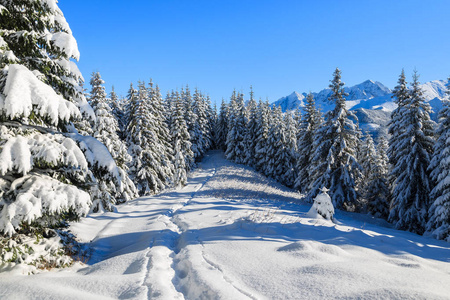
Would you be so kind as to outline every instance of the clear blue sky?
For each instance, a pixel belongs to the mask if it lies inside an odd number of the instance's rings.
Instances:
[[[169,89],[176,89],[188,84],[193,88],[198,87],[219,103],[223,96],[227,101],[234,88],[248,94],[249,86],[253,85],[256,97],[273,101],[294,91],[303,92],[318,91],[327,86],[335,68],[339,67],[343,73],[343,79],[347,85],[353,85],[368,79],[377,80],[393,88],[403,67],[409,76],[416,67],[421,75],[421,82],[447,78],[450,74],[450,1],[444,0],[419,1],[409,0],[348,1],[344,0],[312,1],[188,0],[129,0],[60,0],[59,5],[70,25],[77,40],[81,55],[78,65],[88,83],[92,71],[99,71],[106,82],[107,92],[113,84],[119,94],[126,95],[130,82],[153,79],[161,88],[164,96]]]

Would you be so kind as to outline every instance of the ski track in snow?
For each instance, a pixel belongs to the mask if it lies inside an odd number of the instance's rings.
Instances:
[[[118,207],[118,211],[91,215],[79,222],[71,225],[71,229],[83,242],[90,243],[94,253],[86,264],[77,264],[70,268],[26,276],[6,273],[0,274],[0,299],[256,299],[390,298],[415,299],[450,299],[450,247],[448,243],[392,229],[387,222],[364,215],[337,211],[335,215],[336,223],[306,216],[311,206],[299,204],[300,195],[255,172],[251,168],[237,165],[225,160],[221,151],[211,151],[190,176],[186,187],[166,191],[156,196],[138,198]]]

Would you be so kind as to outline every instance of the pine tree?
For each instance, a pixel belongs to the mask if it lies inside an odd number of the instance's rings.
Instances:
[[[377,154],[374,142],[370,134],[367,131],[361,144],[360,154],[358,156],[359,162],[362,168],[362,180],[363,185],[361,188],[364,190],[368,180],[373,172],[375,167],[377,158]]]
[[[239,164],[244,163],[245,155],[245,140],[246,122],[245,109],[244,102],[242,94],[237,94],[234,90],[231,100],[230,105],[228,110],[229,114],[229,123],[227,139],[227,149],[225,153],[227,159]]]
[[[422,91],[419,86],[418,76],[417,72],[414,72],[410,91],[407,98],[400,98],[402,110],[398,110],[398,122],[394,123],[392,121],[392,126],[398,126],[398,132],[393,132],[394,128],[388,130],[393,133],[389,149],[394,163],[392,174],[395,179],[393,187],[389,220],[394,223],[398,229],[407,230],[420,234],[424,233],[427,220],[427,214],[430,204],[430,193],[433,187],[428,170],[433,149],[434,140],[433,136],[434,122],[430,119],[429,114],[431,110],[429,104],[425,102]],[[396,89],[396,96],[403,97],[404,95],[400,93],[401,89]],[[399,81],[403,81],[402,77],[404,76],[403,71]]]
[[[209,118],[211,142],[211,149],[220,149],[219,144],[220,143],[219,138],[217,134],[218,123],[219,121],[219,117],[217,113],[217,107],[216,103],[215,103],[211,111]]]
[[[258,127],[257,133],[255,138],[256,142],[255,151],[255,168],[260,172],[264,173],[268,162],[267,151],[268,143],[270,127],[270,115],[271,113],[268,102],[263,103],[260,99],[258,106],[258,112],[257,119]]]
[[[448,179],[450,175],[450,102],[448,99],[443,101],[443,107],[439,113],[438,117],[439,121],[439,125],[436,131],[437,140],[434,146],[434,151],[431,163],[429,168],[431,171],[431,176],[436,184],[431,194],[432,204],[429,210],[429,220],[427,224],[426,230],[435,236],[439,239],[442,239],[450,242],[450,183]],[[450,95],[450,77],[447,84],[447,95]]]
[[[124,136],[126,125],[125,110],[124,105],[124,101],[119,99],[116,93],[115,92],[114,87],[113,85],[109,98],[109,104],[111,108],[111,111],[118,124],[118,129],[117,133],[119,137],[123,140],[125,139]]]
[[[367,201],[368,209],[369,213],[376,217],[387,219],[389,212],[389,204],[390,188],[388,178],[388,158],[386,153],[388,146],[386,138],[381,137],[378,143],[373,161],[373,165],[370,166],[370,173],[367,178],[366,188],[364,193]]]
[[[295,180],[298,176],[296,169],[297,161],[298,157],[297,140],[297,130],[293,116],[291,113],[286,113],[284,118],[285,128],[285,133],[286,139],[285,148],[286,156],[283,165],[283,173],[281,176],[281,182],[289,187],[294,187]]]
[[[280,177],[282,172],[283,165],[281,159],[284,159],[284,145],[286,142],[282,120],[282,114],[281,109],[279,106],[272,110],[271,117],[270,116],[271,124],[270,129],[268,135],[268,141],[267,146],[266,157],[267,161],[264,167],[264,174],[269,177],[273,178],[278,181],[282,181]]]
[[[76,220],[88,212],[92,203],[91,196],[86,192],[97,182],[100,168],[119,182],[118,168],[105,146],[94,138],[77,134],[74,126],[85,114],[92,122],[95,118],[92,108],[85,99],[82,86],[82,77],[72,59],[78,59],[79,55],[74,37],[56,1],[2,1],[0,13],[0,119],[2,123],[0,134],[0,234],[11,236],[21,232],[28,233],[35,231],[38,235],[45,228],[61,226],[70,220]]]
[[[2,1],[0,24],[0,48],[0,69],[3,69],[6,65],[19,64],[31,71],[39,72],[39,79],[53,88],[55,92],[64,98],[75,103],[82,113],[93,120],[94,116],[92,109],[87,103],[80,85],[83,77],[71,59],[78,60],[80,56],[76,41],[69,26],[55,0],[43,1],[31,1],[20,0],[16,1]],[[41,119],[38,113],[35,118]],[[1,83],[0,88],[4,88]]]
[[[128,153],[125,144],[119,138],[117,134],[118,129],[118,125],[116,120],[111,113],[111,109],[107,103],[106,94],[100,74],[97,72],[92,74],[90,83],[92,87],[90,101],[93,106],[96,117],[96,121],[93,130],[93,136],[105,145],[116,163],[118,167],[119,173],[121,180],[117,182],[115,177],[108,173],[99,172],[98,184],[91,188],[91,193],[93,200],[92,210],[96,212],[99,211],[112,210],[112,205],[119,203],[125,202],[135,197],[137,194],[136,188],[126,172],[128,168],[127,165],[131,161],[131,157]]]
[[[189,156],[185,157],[188,171],[194,167],[195,163],[195,156],[198,152],[196,148],[197,148],[197,141],[196,141],[198,134],[198,129],[195,115],[193,109],[192,98],[190,90],[188,86],[186,86],[186,89],[181,91],[181,98],[183,102],[184,108],[183,106],[184,117],[187,128],[190,137],[191,149],[193,153],[193,157]]]
[[[400,138],[403,134],[406,129],[403,123],[403,116],[407,111],[407,102],[410,97],[409,91],[408,91],[406,78],[403,69],[398,79],[398,85],[394,88],[392,97],[397,105],[397,108],[392,112],[391,116],[391,120],[388,126],[388,133],[392,136],[389,140],[389,146],[388,153],[389,161],[393,167],[396,165],[399,159],[402,154],[397,152],[397,149],[402,142]],[[393,173],[390,180],[393,184],[393,182],[398,175]]]
[[[226,149],[226,141],[228,133],[228,109],[227,105],[224,100],[223,98],[222,101],[219,115],[215,131],[216,132],[217,142],[217,147],[218,149],[222,149],[224,152]]]
[[[214,106],[214,110],[211,105],[211,100],[208,94],[204,99],[204,103],[206,112],[206,119],[204,132],[206,144],[205,145],[205,152],[215,147],[214,142],[214,131],[215,123],[217,119],[217,114],[215,104]]]
[[[332,92],[328,100],[335,103],[335,108],[326,115],[325,125],[316,131],[314,144],[315,150],[312,161],[314,167],[312,170],[313,182],[311,191],[308,194],[307,199],[313,200],[324,186],[329,189],[334,207],[349,210],[355,210],[358,204],[358,193],[355,180],[360,174],[360,166],[355,158],[358,134],[357,127],[351,119],[357,119],[355,115],[346,109],[345,98],[346,94],[343,89],[344,84],[341,80],[341,71],[337,68],[334,73],[330,86]]]
[[[255,162],[254,160],[255,158],[256,138],[257,130],[258,130],[257,126],[257,105],[255,100],[253,96],[253,90],[250,86],[250,99],[247,106],[247,110],[248,122],[246,125],[245,148],[244,160],[244,164],[251,166],[254,166]]]
[[[297,135],[297,147],[298,155],[296,168],[297,174],[298,174],[294,184],[295,189],[296,189],[302,193],[308,192],[312,183],[311,180],[310,171],[312,163],[312,156],[314,152],[314,137],[317,130],[323,122],[320,112],[316,109],[314,96],[310,92],[306,99],[306,104],[304,110],[305,112],[302,118],[300,118],[301,114],[297,110],[296,119],[299,120],[299,129]]]
[[[133,159],[130,169],[140,195],[147,195],[156,193],[164,189],[167,185],[168,178],[163,165],[160,160],[160,153],[164,152],[164,147],[158,139],[157,128],[158,123],[155,117],[155,111],[152,105],[148,91],[144,83],[140,83],[138,91],[134,98],[129,99],[130,103],[136,102],[135,112],[131,116],[128,127],[129,141],[129,150]]]
[[[166,187],[172,185],[173,171],[173,152],[169,127],[165,117],[166,113],[163,103],[162,97],[158,85],[155,86],[150,80],[148,91],[149,97],[149,106],[151,110],[152,121],[150,122],[154,124],[154,130],[156,139],[155,144],[156,151],[158,152],[159,176]]]
[[[185,185],[187,181],[187,172],[189,169],[188,163],[192,161],[193,155],[191,148],[190,137],[184,117],[185,113],[184,109],[185,109],[184,101],[180,97],[180,96],[177,92],[173,98],[173,111],[170,133],[171,134],[174,152],[174,184],[180,186]]]
[[[191,136],[192,149],[194,153],[194,159],[199,160],[210,147],[210,131],[208,121],[208,112],[205,100],[203,96],[198,89],[195,89],[193,100],[193,112],[195,116],[194,128],[192,131],[193,136]]]

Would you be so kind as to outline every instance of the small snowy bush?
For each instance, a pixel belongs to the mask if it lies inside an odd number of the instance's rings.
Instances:
[[[311,208],[309,212],[308,211],[308,215],[314,217],[318,215],[322,216],[325,219],[329,220],[333,220],[334,210],[334,208],[330,197],[327,193],[328,190],[326,188],[322,188],[321,193],[317,195]]]

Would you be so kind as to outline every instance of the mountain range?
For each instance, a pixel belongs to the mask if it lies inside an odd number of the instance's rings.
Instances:
[[[344,87],[344,91],[349,95],[345,97],[348,110],[354,111],[359,121],[360,126],[363,131],[368,131],[375,136],[386,134],[386,128],[389,121],[391,113],[397,106],[392,99],[393,91],[378,81],[367,80],[352,87]],[[442,80],[436,80],[422,84],[421,87],[424,93],[425,101],[429,103],[433,110],[431,116],[435,121],[437,118],[437,114],[442,107],[442,102],[446,97],[446,82]],[[271,104],[274,106],[280,106],[284,112],[290,111],[305,107],[307,93],[299,93],[295,91],[289,95],[281,98]],[[317,93],[312,93],[315,98],[317,107],[324,113],[334,108],[334,103],[329,103],[328,98],[331,94],[331,90],[327,88]]]

